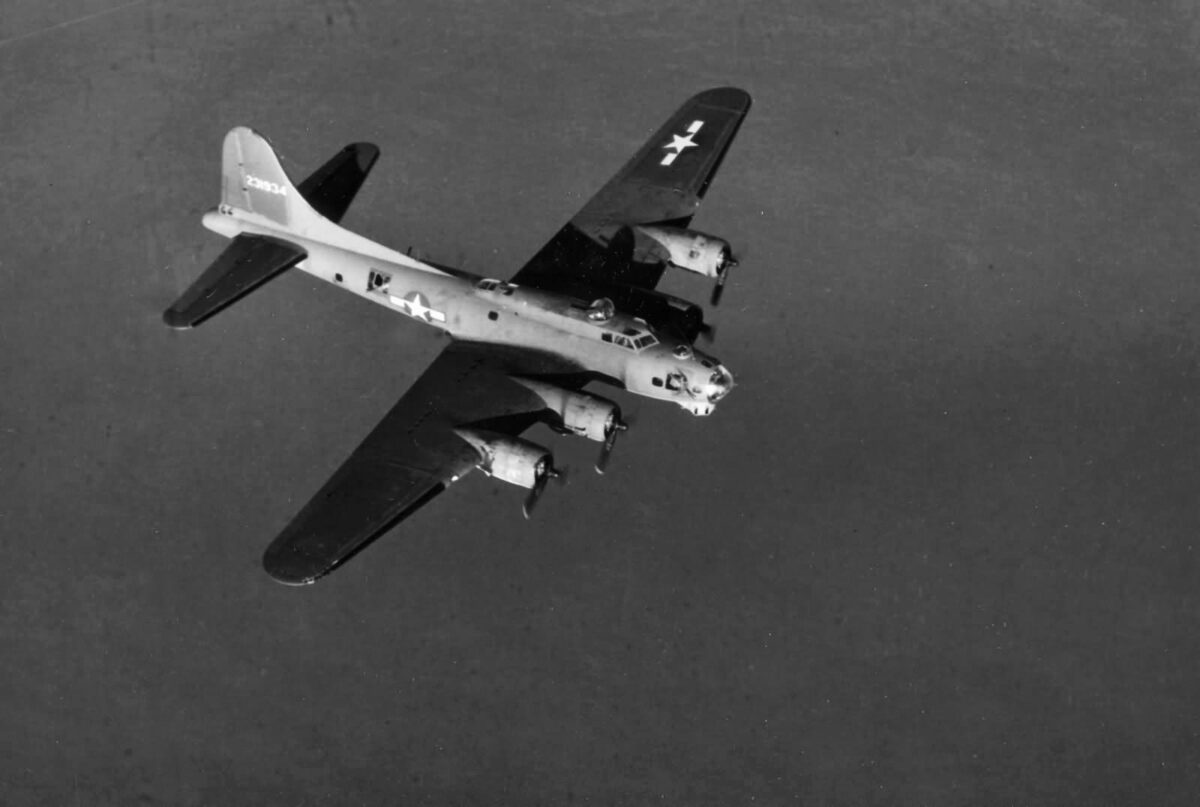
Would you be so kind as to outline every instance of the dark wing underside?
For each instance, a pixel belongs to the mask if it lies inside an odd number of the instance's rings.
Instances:
[[[578,388],[587,378],[560,358],[531,351],[477,343],[455,343],[446,348],[329,480],[266,550],[263,562],[268,574],[286,584],[306,584],[325,574],[404,519],[472,469],[480,459],[476,451],[451,430],[469,424],[512,436],[518,435],[536,421],[544,402],[525,387],[511,380],[508,375],[551,376],[558,385]]]
[[[243,297],[269,280],[306,258],[308,254],[296,245],[270,236],[241,234],[236,236],[220,255],[163,315],[164,322],[170,327],[179,329],[194,327]]]
[[[163,319],[168,326],[181,329],[196,326],[306,258],[306,252],[295,244],[279,239],[261,235],[239,234],[178,300],[164,312]],[[345,147],[301,183],[298,189],[313,208],[336,223],[343,217],[379,155],[379,149],[370,143],[354,143]]]
[[[355,143],[348,145],[301,183],[297,189],[309,204],[324,217],[336,223],[342,219],[380,154],[378,147],[369,143]]]
[[[751,98],[744,90],[718,87],[693,96],[645,143],[628,163],[512,278],[515,283],[586,297],[588,288],[602,292],[609,286],[622,284],[654,289],[663,274],[664,264],[632,261],[633,238],[627,226],[641,224],[664,224],[686,227],[698,208],[732,140],[750,108]]]

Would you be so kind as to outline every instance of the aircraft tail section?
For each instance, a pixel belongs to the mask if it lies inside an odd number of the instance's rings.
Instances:
[[[222,176],[222,205],[263,216],[279,226],[303,234],[322,218],[295,187],[280,164],[274,151],[266,139],[248,127],[236,127],[228,132],[223,143]]]
[[[281,234],[301,234],[323,224],[330,226],[290,181],[266,139],[247,127],[236,127],[225,136],[222,155],[222,193],[220,210],[205,215],[205,225],[233,239],[223,252],[163,315],[164,323],[173,328],[188,328],[196,326],[278,275],[308,258],[306,250],[290,239],[261,233],[243,232],[237,223],[238,213],[263,217]]]
[[[303,242],[308,239],[392,262],[401,263],[432,272],[439,271],[343,228],[337,223],[345,213],[379,155],[378,147],[365,143],[351,143],[298,186],[291,182],[268,141],[249,127],[235,127],[226,135],[223,147],[222,176],[222,205],[220,213],[205,215],[205,226],[224,235],[245,230],[237,218],[253,224],[253,217],[260,215],[278,238]],[[252,215],[239,217],[238,212]]]
[[[248,127],[237,127],[229,131],[223,142],[221,206],[204,215],[203,226],[234,240],[219,257],[164,314],[166,324],[175,328],[192,328],[286,270],[304,264],[315,244],[327,245],[434,273],[442,272],[340,227],[337,223],[342,218],[379,155],[379,149],[370,143],[351,143],[296,187],[287,175],[267,139]]]

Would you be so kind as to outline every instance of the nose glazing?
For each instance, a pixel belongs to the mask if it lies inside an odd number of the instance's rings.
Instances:
[[[709,382],[710,391],[708,397],[709,402],[715,403],[724,397],[729,392],[733,385],[733,378],[730,372],[722,366],[718,366],[710,377]]]

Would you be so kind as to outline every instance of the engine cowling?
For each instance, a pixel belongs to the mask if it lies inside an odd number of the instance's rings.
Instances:
[[[635,244],[635,253],[648,253],[681,269],[715,279],[720,277],[728,266],[735,262],[728,242],[718,237],[687,229],[664,227],[639,227],[634,228],[641,237],[642,244]]]
[[[606,441],[621,421],[620,408],[612,401],[586,393],[570,391],[544,382],[522,378],[513,379],[538,395],[550,410],[557,415],[563,428],[573,434],[595,441]]]
[[[482,430],[464,429],[455,429],[456,434],[474,447],[481,457],[477,467],[489,475],[506,482],[530,489],[538,485],[546,476],[554,474],[552,454],[546,448],[525,440]]]

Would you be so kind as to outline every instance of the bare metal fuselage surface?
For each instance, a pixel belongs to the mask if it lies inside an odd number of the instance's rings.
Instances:
[[[455,339],[534,349],[558,355],[584,372],[646,397],[674,402],[693,414],[708,415],[732,386],[732,376],[717,360],[681,342],[652,335],[645,323],[615,310],[600,320],[587,302],[547,291],[522,287],[456,271],[452,274],[335,226],[310,235],[276,227],[270,219],[240,210],[221,207],[204,215],[204,227],[227,237],[245,234],[279,237],[299,245],[309,256],[296,266],[312,275],[422,323],[439,328]],[[658,384],[654,379],[677,379],[676,383]]]

